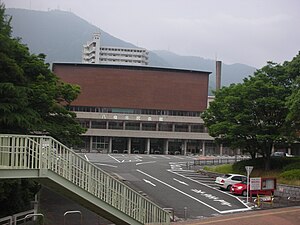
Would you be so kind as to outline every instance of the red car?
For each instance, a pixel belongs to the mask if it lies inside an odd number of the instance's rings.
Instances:
[[[243,181],[243,182],[232,185],[230,191],[233,194],[247,196],[247,181]],[[254,190],[252,191],[252,195],[262,194],[266,195],[267,194],[273,194],[273,191],[267,190]],[[249,189],[249,194],[250,196],[250,185],[248,185]]]
[[[232,185],[230,191],[233,194],[247,196],[247,183],[248,182],[244,181],[243,182]]]

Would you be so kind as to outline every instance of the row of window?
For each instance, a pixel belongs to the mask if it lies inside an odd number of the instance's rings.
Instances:
[[[138,55],[134,54],[136,55],[132,54],[131,55],[125,54],[114,54],[104,53],[100,53],[100,58],[103,57],[101,58],[106,57],[113,57],[111,58],[115,57],[119,57],[122,58],[120,57],[135,58],[142,58],[147,59],[147,57],[143,55]]]
[[[148,53],[146,50],[142,49],[123,49],[113,48],[101,47],[100,50],[103,51],[116,51],[131,52],[136,52],[149,54]]]
[[[80,123],[82,127],[86,128],[103,129],[107,129],[128,130],[134,130],[153,131],[157,131],[178,132],[190,132],[203,133],[205,130],[203,125],[199,124],[183,124],[161,123],[147,122],[143,123],[135,122],[113,121],[95,121],[79,120]]]
[[[136,109],[116,108],[99,107],[85,106],[70,106],[67,108],[71,111],[84,112],[89,112],[110,113],[131,114],[155,115],[178,116],[196,117],[200,117],[200,112],[185,111],[171,110],[165,110],[145,109]]]
[[[114,59],[105,59],[101,58],[100,61],[103,62],[124,62],[133,63],[137,63],[142,64],[142,63],[146,64],[146,63],[145,61],[135,60],[128,60]]]

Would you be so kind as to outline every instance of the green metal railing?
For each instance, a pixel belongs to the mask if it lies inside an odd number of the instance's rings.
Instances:
[[[20,135],[0,134],[0,168],[11,169],[35,169],[50,170],[76,185],[108,204],[131,217],[142,224],[170,224],[170,217],[169,213],[165,211],[154,203],[99,168],[92,164],[76,153],[51,137],[45,136],[34,136]]]

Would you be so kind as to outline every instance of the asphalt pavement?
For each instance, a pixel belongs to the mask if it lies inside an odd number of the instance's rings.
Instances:
[[[202,180],[197,180],[194,175],[191,179],[191,173],[197,174],[187,165],[193,163],[193,160],[198,158],[191,156],[148,155],[108,154],[87,154],[84,156],[99,167],[116,176],[128,185],[138,191],[142,193],[161,207],[174,210],[176,220],[184,218],[193,219],[212,217],[243,211],[248,211],[252,209],[247,206],[243,200],[226,192],[221,191],[212,185],[213,180],[207,180],[207,177],[202,177]],[[189,173],[189,176],[185,175],[185,172]],[[198,176],[204,176],[200,174]]]

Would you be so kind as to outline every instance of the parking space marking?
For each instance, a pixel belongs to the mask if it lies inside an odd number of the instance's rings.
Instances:
[[[211,187],[211,186],[204,183],[202,183],[196,180],[194,180],[181,174],[175,172],[171,170],[166,170],[172,173],[185,178],[200,184],[212,189],[220,192],[227,195],[232,197],[236,199],[244,205],[247,208],[240,211],[251,210],[251,208],[243,201],[239,198],[230,194],[217,189],[218,188]],[[237,212],[236,210],[234,211],[230,211],[230,210],[227,212]]]
[[[118,159],[109,154],[107,155],[119,163],[121,163]]]
[[[204,205],[221,214],[235,212],[237,212],[251,210],[251,208],[247,206],[246,208],[236,209],[230,210],[226,210],[222,211],[217,209],[210,205],[182,191],[162,181],[142,171],[137,169],[136,171],[143,174],[148,177],[159,182],[168,187],[190,198]]]
[[[118,166],[106,164],[98,163],[93,163],[98,166],[98,165],[101,166],[105,166],[117,168]]]
[[[152,163],[156,163],[156,161],[146,161],[148,162],[144,162],[136,163],[136,165],[139,165]]]

